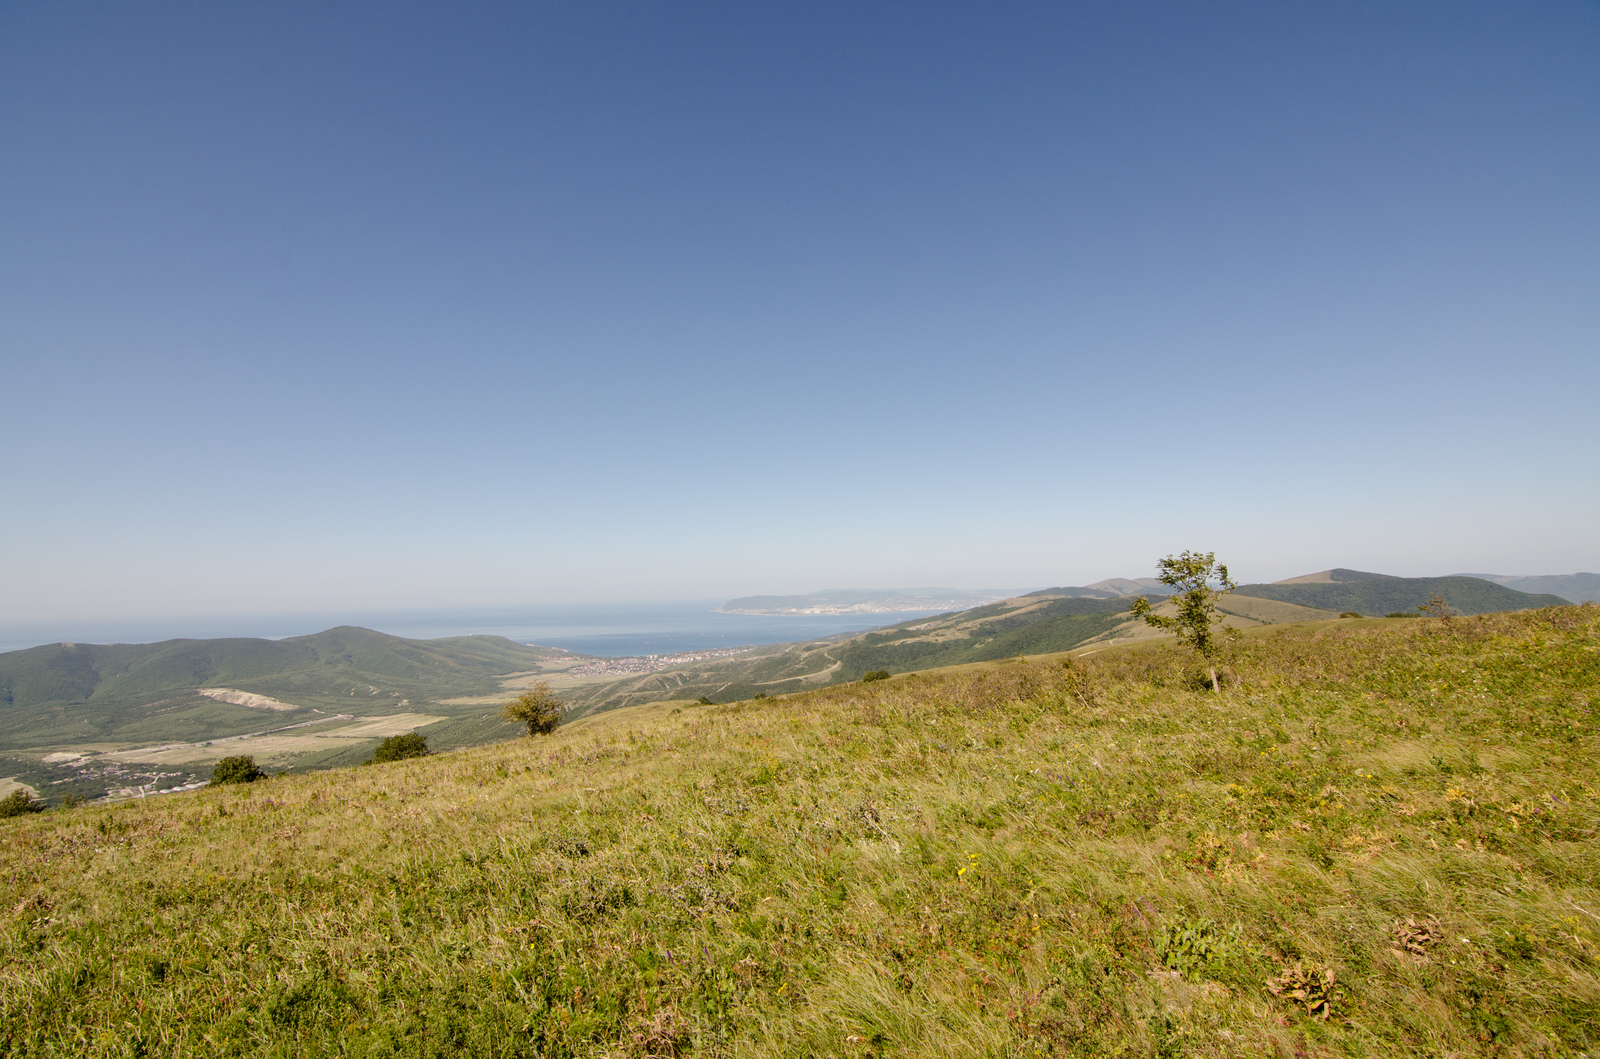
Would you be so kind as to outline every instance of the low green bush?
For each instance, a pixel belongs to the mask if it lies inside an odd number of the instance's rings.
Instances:
[[[875,670],[864,674],[861,681],[863,683],[867,683],[889,679],[892,674],[885,670]]]

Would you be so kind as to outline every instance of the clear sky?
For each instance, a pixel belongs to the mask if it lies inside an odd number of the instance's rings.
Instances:
[[[1260,4],[275,3],[68,3],[0,5],[0,620],[691,598],[887,586],[1036,587],[1151,574],[1159,555],[1214,549],[1247,581],[1344,566],[1408,575],[1600,569],[1600,5],[1590,2]]]

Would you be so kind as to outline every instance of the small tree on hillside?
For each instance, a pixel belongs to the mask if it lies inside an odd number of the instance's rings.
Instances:
[[[531,686],[520,696],[503,707],[501,714],[504,719],[526,724],[530,736],[548,734],[557,730],[565,710],[565,705],[551,690],[548,683],[541,681]]]
[[[1148,599],[1142,595],[1132,601],[1132,612],[1153,627],[1174,631],[1180,642],[1194,648],[1208,666],[1213,692],[1220,693],[1215,664],[1225,633],[1222,624],[1224,617],[1217,608],[1216,601],[1238,586],[1230,578],[1227,566],[1216,562],[1213,553],[1192,553],[1186,550],[1179,557],[1168,556],[1158,562],[1158,580],[1176,590],[1170,601],[1178,607],[1176,616],[1157,615]]]
[[[1418,611],[1436,618],[1448,623],[1458,612],[1443,595],[1436,592],[1431,594],[1428,602],[1417,607]]]
[[[266,776],[256,765],[253,756],[244,755],[222,758],[214,767],[211,781],[213,785],[237,783],[251,783]]]
[[[425,756],[431,753],[427,745],[426,737],[415,732],[385,738],[376,749],[371,760],[372,763],[381,763]]]

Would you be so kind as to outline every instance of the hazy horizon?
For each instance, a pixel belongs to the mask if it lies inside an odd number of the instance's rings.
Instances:
[[[0,653],[62,641],[98,643],[138,643],[183,638],[255,637],[277,639],[306,635],[348,624],[415,639],[476,633],[513,636],[506,627],[534,623],[562,623],[573,626],[623,623],[644,628],[650,615],[671,615],[674,620],[692,611],[709,616],[730,599],[819,595],[827,592],[872,591],[886,594],[950,590],[1004,592],[1018,595],[1045,588],[1068,587],[1065,582],[1004,590],[990,586],[968,589],[940,586],[852,589],[836,587],[792,593],[755,592],[727,598],[633,598],[543,601],[515,606],[448,606],[394,609],[350,608],[293,612],[231,612],[172,614],[75,615],[26,620],[0,620]],[[934,611],[908,611],[855,618],[861,629],[894,623],[912,615]],[[1529,576],[1498,573],[1489,574],[1456,572],[1399,576]],[[1080,583],[1086,585],[1110,578],[1150,576],[1145,574],[1115,575]],[[799,639],[826,633],[801,631]],[[1240,584],[1259,582],[1241,578],[1234,572]]]
[[[0,190],[10,210],[0,264],[0,625],[192,615],[354,613],[788,595],[859,585],[1074,585],[1152,574],[1161,555],[1212,549],[1245,581],[1271,581],[1337,566],[1405,575],[1600,570],[1600,441],[1592,403],[1600,385],[1600,6],[1561,0],[1547,5],[1004,4],[614,5],[8,5],[0,10]]]
[[[794,641],[882,626],[938,611],[918,609],[877,614],[776,616],[717,613],[711,600],[639,600],[553,604],[515,608],[446,608],[393,611],[352,610],[298,614],[248,614],[69,619],[32,622],[0,622],[0,653],[56,643],[148,643],[174,639],[258,638],[274,640],[309,635],[342,626],[356,626],[414,640],[463,635],[498,635],[520,642],[565,648],[579,653],[616,654],[612,642],[621,640],[620,653],[664,653],[640,646],[653,636],[691,634],[699,650],[709,638],[719,647]]]

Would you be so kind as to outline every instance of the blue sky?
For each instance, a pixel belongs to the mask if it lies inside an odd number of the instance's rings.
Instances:
[[[363,4],[6,4],[0,14],[0,620],[698,598],[872,586],[1034,587],[1149,574],[1161,554],[1213,548],[1249,581],[1342,565],[1408,575],[1600,569],[1600,4],[1536,4]]]

